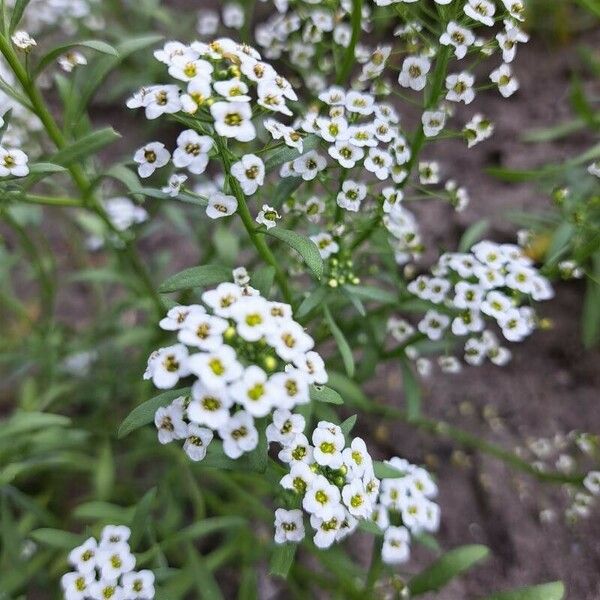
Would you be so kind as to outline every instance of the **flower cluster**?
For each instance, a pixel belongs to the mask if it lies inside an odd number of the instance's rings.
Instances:
[[[128,527],[108,525],[102,531],[99,543],[94,537],[90,537],[81,545],[71,551],[68,558],[75,571],[63,575],[61,582],[65,600],[151,600],[155,596],[154,583],[154,574],[148,570],[135,571],[136,559],[132,553],[128,543],[131,532]]]
[[[314,544],[320,548],[326,548],[350,535],[356,528],[360,519],[370,519],[379,493],[379,480],[375,477],[372,460],[362,439],[355,437],[347,447],[344,434],[340,426],[321,420],[311,435],[311,443],[303,433],[304,421],[298,415],[276,414],[269,432],[270,441],[278,442],[283,447],[278,455],[280,460],[289,465],[289,471],[281,480],[281,486],[292,493],[292,501],[302,507],[310,517],[310,524],[314,531]],[[290,510],[278,509],[275,514],[275,539],[276,543],[297,542],[303,539],[305,534],[303,512],[298,508]]]
[[[233,460],[256,448],[259,439],[254,420],[266,417],[275,409],[290,409],[310,402],[309,387],[313,384],[324,384],[327,378],[322,358],[313,350],[314,341],[294,319],[289,305],[266,300],[250,285],[247,272],[242,268],[234,272],[236,283],[222,283],[216,288],[202,293],[202,304],[173,307],[159,324],[163,329],[177,332],[178,344],[157,350],[150,356],[144,378],[151,379],[159,389],[173,388],[181,378],[195,377],[190,395],[178,398],[168,406],[157,411],[155,421],[161,443],[185,439],[185,450],[192,460],[202,460],[216,431],[222,440],[224,453]]]
[[[160,142],[152,142],[139,149],[134,156],[140,177],[146,178],[171,162],[176,169],[186,169],[191,175],[199,175],[205,172],[217,136],[248,143],[256,138],[257,132],[252,119],[264,111],[291,116],[292,112],[287,105],[288,101],[296,101],[297,97],[289,82],[275,71],[271,65],[262,61],[259,53],[249,46],[239,44],[227,38],[221,38],[207,44],[197,40],[188,46],[176,41],[168,42],[163,49],[155,51],[156,59],[167,66],[169,74],[177,83],[161,85],[151,85],[141,89],[127,102],[128,108],[143,108],[148,119],[155,119],[166,114],[177,115],[193,124],[193,128],[182,131],[177,140],[177,147],[172,153]],[[231,166],[231,175],[237,179],[245,194],[253,194],[264,182],[265,167],[262,160],[254,154],[246,154]],[[220,193],[209,199],[208,216],[216,218],[232,214],[238,208],[235,197]],[[177,195],[186,176],[176,175],[173,195]]]
[[[382,547],[382,558],[385,563],[394,564],[406,562],[410,556],[410,536],[425,532],[436,532],[440,521],[440,506],[431,500],[437,496],[437,486],[430,475],[426,470],[395,456],[385,463],[399,472],[397,477],[386,477],[381,480],[380,493],[372,515],[373,520],[384,533],[384,541]]]
[[[495,333],[486,329],[486,319],[496,323],[506,341],[519,342],[529,336],[539,323],[535,311],[529,304],[533,301],[541,301],[551,299],[554,293],[551,284],[535,267],[532,261],[519,246],[512,244],[499,244],[489,241],[483,241],[474,245],[469,253],[444,253],[431,271],[432,275],[420,275],[408,285],[408,290],[417,297],[427,302],[431,307],[417,326],[419,335],[433,341],[439,341],[449,329],[455,337],[469,336],[464,346],[464,360],[471,365],[481,365],[488,357],[495,365],[504,365],[511,359],[511,352],[501,345]],[[389,324],[393,336],[402,343],[414,339],[415,329],[407,321],[395,320]],[[458,370],[460,366],[454,357],[446,357],[440,362],[443,369],[450,372]]]

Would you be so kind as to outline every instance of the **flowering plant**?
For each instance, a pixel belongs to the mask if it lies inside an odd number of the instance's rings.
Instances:
[[[0,12],[0,216],[32,267],[15,286],[35,290],[36,304],[24,307],[8,284],[0,296],[17,334],[2,356],[18,385],[18,407],[0,427],[0,451],[8,466],[0,470],[1,529],[8,541],[0,565],[0,600],[60,582],[66,600],[258,597],[408,598],[435,592],[488,556],[488,547],[471,543],[444,552],[435,535],[444,527],[446,495],[429,455],[389,436],[386,428],[399,421],[500,460],[536,480],[568,485],[572,517],[587,515],[599,490],[596,437],[588,433],[569,436],[589,458],[585,474],[560,457],[553,468],[428,416],[427,378],[451,376],[478,366],[505,367],[518,353],[513,345],[541,335],[550,323],[542,314],[555,295],[555,270],[539,263],[527,236],[497,236],[475,222],[458,238],[438,243],[431,231],[432,214],[466,213],[471,195],[438,158],[445,143],[472,151],[491,137],[496,125],[476,105],[488,91],[504,100],[520,89],[512,65],[525,42],[525,5],[517,0],[277,0],[245,5],[228,2],[199,9],[195,33],[159,3],[101,3],[94,0],[4,1]],[[563,599],[562,582],[531,586],[491,598]],[[44,240],[49,230],[70,250],[56,256]],[[62,286],[85,291],[82,303],[63,298]],[[128,36],[127,23],[167,33]],[[95,127],[104,110],[121,128]],[[397,377],[387,387],[384,373]]]

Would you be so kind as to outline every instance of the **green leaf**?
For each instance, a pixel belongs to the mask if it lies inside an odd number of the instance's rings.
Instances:
[[[118,57],[118,51],[112,46],[103,41],[93,40],[85,40],[81,41],[69,42],[53,49],[44,56],[41,59],[34,71],[34,76],[38,75],[47,67],[58,59],[62,55],[68,52],[75,47],[83,47],[91,49],[101,53]]]
[[[313,273],[317,279],[321,279],[324,269],[323,260],[315,243],[308,238],[294,231],[282,229],[278,227],[274,227],[268,230],[260,232],[265,233],[282,241],[290,246],[299,253],[303,260]]]
[[[427,592],[441,589],[451,580],[469,569],[475,564],[488,556],[489,552],[488,548],[482,545],[470,545],[457,548],[448,552],[438,559],[429,567],[414,577],[409,582],[409,588],[413,596],[421,595]]]
[[[190,543],[187,547],[188,560],[193,576],[194,582],[199,598],[203,600],[224,600],[221,590],[215,578],[208,567],[205,560]]]
[[[59,165],[68,166],[73,163],[96,153],[103,148],[121,138],[120,134],[110,127],[107,127],[87,134],[80,138],[69,143],[68,146],[51,157],[52,162]]]
[[[359,528],[369,534],[379,537],[383,536],[383,532],[381,529],[374,521],[365,519],[361,519],[359,522]]]
[[[312,401],[329,403],[330,404],[342,405],[344,403],[343,399],[338,392],[329,387],[322,385],[312,385],[310,388],[310,398]]]
[[[385,304],[398,304],[398,296],[394,293],[390,291],[373,286],[347,285],[343,287],[350,293],[364,300],[369,300]]]
[[[180,272],[170,277],[161,284],[158,292],[167,293],[193,288],[210,286],[232,280],[232,273],[230,269],[226,267],[218,265],[201,265],[203,266],[193,267]]]
[[[101,447],[99,455],[96,464],[94,475],[94,480],[96,492],[96,497],[101,500],[105,500],[109,498],[114,484],[115,476],[115,464],[110,441],[106,440]]]
[[[294,314],[297,319],[301,319],[307,315],[313,310],[322,304],[328,292],[328,288],[322,286],[317,288],[303,300],[294,313]]]
[[[19,24],[23,16],[23,14],[28,5],[31,0],[16,0],[13,7],[9,27],[9,36],[15,31]]]
[[[214,517],[208,518],[198,521],[183,529],[166,539],[160,544],[163,549],[168,549],[172,547],[179,547],[184,542],[189,542],[196,541],[201,538],[221,531],[230,529],[237,530],[248,525],[247,521],[241,516],[232,515],[230,516]]]
[[[130,523],[133,516],[133,509],[129,508],[125,508],[111,503],[99,501],[91,501],[77,506],[73,512],[73,516],[78,519],[93,521],[100,521],[116,523]]]
[[[118,430],[118,436],[120,439],[128,435],[133,431],[148,424],[153,422],[156,411],[160,408],[168,405],[179,396],[185,396],[189,394],[192,389],[188,387],[175,390],[169,390],[151,399],[136,407],[122,422]]]
[[[335,340],[341,355],[347,375],[351,378],[354,376],[355,370],[355,365],[353,355],[350,347],[343,333],[335,322],[327,305],[324,305],[323,309],[326,322]]]
[[[251,277],[251,286],[259,290],[262,296],[267,297],[273,284],[275,273],[275,269],[271,265],[267,265],[255,270]]]
[[[590,348],[596,345],[600,340],[600,284],[597,283],[600,278],[600,255],[596,254],[593,262],[594,266],[594,270],[587,283],[586,291],[584,299],[582,315],[582,321],[583,341],[586,347]]]
[[[131,523],[131,536],[129,543],[132,549],[137,549],[142,539],[147,527],[152,506],[156,498],[157,492],[156,488],[152,488],[147,492],[138,503],[135,509]]]
[[[40,162],[38,163],[34,163],[29,166],[29,172],[34,175],[55,173],[64,172],[66,171],[66,168],[60,165],[48,162]]]
[[[346,404],[369,411],[370,406],[370,402],[368,398],[357,384],[345,375],[334,371],[329,371],[328,376],[328,385],[333,389],[340,393]]]
[[[345,438],[348,438],[357,421],[357,415],[352,415],[342,422],[340,426]]]
[[[271,557],[269,569],[269,573],[274,576],[280,577],[286,579],[294,560],[297,549],[297,544],[286,543],[286,544],[277,545],[274,550]]]
[[[571,224],[567,222],[564,222],[555,230],[546,254],[546,263],[551,265],[557,262],[569,249],[571,241],[575,234],[575,227]]]
[[[382,479],[396,479],[400,478],[405,477],[406,473],[387,463],[382,461],[374,461],[373,465],[374,467],[374,473],[377,478]]]
[[[65,550],[71,550],[82,544],[85,540],[84,536],[61,530],[48,528],[41,528],[31,532],[28,536],[35,541],[49,547]]]
[[[274,191],[271,203],[275,208],[280,209],[302,183],[303,179],[300,177],[286,177],[281,180]]]
[[[517,590],[497,593],[485,598],[485,600],[562,600],[565,596],[565,588],[562,582],[555,582],[523,588]]]
[[[400,358],[403,383],[403,388],[405,397],[407,414],[409,420],[419,417],[421,412],[421,391],[419,383],[411,367],[410,362],[406,356]]]
[[[483,219],[472,224],[463,234],[459,242],[458,247],[458,252],[468,252],[472,246],[482,238],[489,228],[489,220]]]
[[[267,157],[265,161],[265,169],[267,174],[284,163],[297,159],[301,155],[297,149],[285,146],[276,150]],[[313,134],[309,134],[303,141],[303,154],[318,147],[320,143],[320,138]]]

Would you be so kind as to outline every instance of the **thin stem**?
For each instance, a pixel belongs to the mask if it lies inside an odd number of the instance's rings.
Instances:
[[[347,81],[351,73],[355,60],[355,50],[360,36],[362,16],[362,0],[352,0],[352,9],[351,22],[352,30],[351,39],[348,47],[346,50],[342,65],[335,82],[340,85]]]
[[[231,176],[231,162],[226,148],[223,142],[219,136],[215,136],[218,151],[232,191],[238,202],[238,207],[237,211],[241,219],[251,241],[260,255],[266,263],[272,266],[275,270],[275,278],[285,300],[289,304],[291,304],[292,298],[286,277],[280,265],[267,244],[263,236],[256,229],[256,224],[251,214],[246,201],[245,196],[236,179]]]
[[[373,540],[373,544],[371,561],[365,584],[364,592],[366,598],[370,598],[374,590],[381,571],[382,565],[381,551],[383,542],[381,538],[375,537]]]

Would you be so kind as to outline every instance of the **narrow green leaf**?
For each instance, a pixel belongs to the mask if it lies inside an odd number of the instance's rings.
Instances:
[[[345,289],[352,294],[364,300],[369,300],[385,304],[398,304],[398,296],[394,293],[390,291],[373,286],[365,285],[345,285]]]
[[[187,547],[188,560],[193,576],[194,582],[199,598],[203,600],[224,600],[221,590],[215,578],[209,569],[205,560],[190,543]]]
[[[373,465],[374,467],[374,473],[377,478],[382,479],[396,479],[404,477],[407,474],[387,463],[382,461],[374,461]]]
[[[363,409],[368,411],[370,406],[370,402],[368,398],[357,384],[345,375],[334,371],[329,371],[328,385],[339,393],[342,397],[347,405]]]
[[[154,416],[159,407],[163,407],[168,405],[179,396],[185,396],[189,394],[191,388],[182,388],[180,389],[167,391],[151,399],[136,407],[122,422],[118,430],[118,437],[122,438],[128,435],[133,431],[154,421]]]
[[[195,542],[201,538],[212,534],[230,529],[236,530],[247,525],[247,521],[240,516],[232,515],[231,516],[215,517],[207,518],[192,524],[166,539],[161,544],[161,548],[166,549],[174,547],[179,547],[184,542]]]
[[[297,549],[297,544],[292,544],[289,543],[276,546],[272,554],[269,569],[269,574],[286,579],[294,560]]]
[[[297,319],[301,319],[307,315],[316,308],[321,305],[328,293],[328,289],[322,286],[317,288],[302,301],[297,309],[294,313]]]
[[[555,230],[546,254],[546,263],[552,265],[559,261],[562,256],[568,251],[572,239],[575,234],[575,229],[573,225],[567,222],[564,222]]]
[[[203,266],[193,267],[180,272],[170,277],[161,284],[158,292],[167,293],[193,288],[210,286],[227,281],[231,281],[232,277],[231,269],[218,265],[201,265]]]
[[[112,46],[104,42],[96,40],[84,40],[80,41],[70,42],[57,47],[48,52],[45,56],[43,56],[34,70],[34,76],[38,75],[51,64],[55,62],[59,57],[76,47],[82,47],[89,48],[98,52],[118,57],[118,51]]]
[[[323,385],[312,385],[310,388],[310,398],[312,401],[329,403],[330,404],[342,405],[344,403],[343,399],[338,392],[331,388]]]
[[[271,265],[267,265],[255,270],[251,277],[251,286],[259,290],[262,296],[267,297],[273,284],[275,273],[275,269]]]
[[[341,355],[347,375],[351,378],[354,376],[355,368],[354,358],[350,347],[343,333],[334,320],[328,307],[324,305],[323,309],[326,322],[335,340]]]
[[[313,273],[317,279],[321,279],[324,271],[324,267],[323,260],[315,243],[308,238],[294,231],[282,229],[278,227],[274,227],[269,230],[261,231],[261,233],[265,233],[282,241],[290,246],[299,253],[303,260]]]
[[[517,590],[497,593],[485,598],[485,600],[562,600],[565,596],[565,588],[562,582],[555,582],[523,588]]]
[[[65,550],[71,550],[85,541],[84,536],[61,530],[48,528],[41,528],[31,532],[29,535],[30,538],[39,543],[50,547]]]
[[[9,27],[9,35],[11,35],[17,28],[30,1],[31,0],[16,0],[13,7]]]
[[[37,163],[32,163],[29,167],[30,174],[36,175],[43,174],[47,174],[64,172],[67,170],[63,166],[56,164],[48,162],[41,162]]]
[[[421,412],[421,391],[419,383],[411,367],[410,362],[406,356],[402,356],[401,359],[401,368],[403,379],[403,387],[405,398],[407,414],[409,420],[419,417]]]
[[[344,435],[347,440],[351,433],[356,423],[357,419],[357,415],[352,415],[342,422],[340,426]]]
[[[488,556],[489,552],[488,548],[482,545],[468,545],[451,550],[438,559],[429,567],[414,577],[409,582],[409,586],[412,596],[417,596],[432,591],[441,589],[451,580],[469,569],[475,564]]]
[[[458,245],[458,252],[468,252],[472,246],[482,238],[489,228],[489,220],[484,219],[476,222],[466,229],[461,238]]]
[[[91,501],[83,504],[76,507],[72,514],[75,518],[88,521],[100,521],[116,523],[130,523],[134,513],[133,508],[125,508],[111,503],[99,501]]]
[[[359,524],[359,528],[363,531],[372,535],[379,537],[383,536],[383,532],[377,524],[371,520],[360,519]]]
[[[131,537],[129,541],[130,545],[134,550],[137,549],[141,541],[146,530],[152,506],[156,498],[157,492],[156,488],[152,488],[147,492],[138,503],[135,509],[131,523]]]
[[[594,266],[594,270],[588,280],[584,299],[582,315],[582,321],[583,341],[586,347],[591,348],[600,342],[600,284],[597,283],[600,278],[600,254],[595,254],[593,262]]]
[[[271,203],[275,208],[280,209],[288,200],[296,190],[302,184],[303,180],[301,177],[286,177],[281,180],[274,191]]]
[[[106,500],[110,498],[115,478],[115,465],[110,442],[111,441],[107,440],[102,444],[96,464],[94,475],[94,481],[96,492],[96,497],[100,500]]]
[[[66,166],[95,154],[103,148],[121,138],[120,134],[110,127],[107,127],[87,134],[80,138],[69,143],[68,146],[51,157],[51,162],[60,165]]]
[[[285,146],[274,151],[266,158],[265,165],[265,170],[268,173],[285,163],[296,159],[301,155],[297,149]],[[320,143],[320,138],[313,134],[309,134],[303,141],[303,154],[318,147]]]

